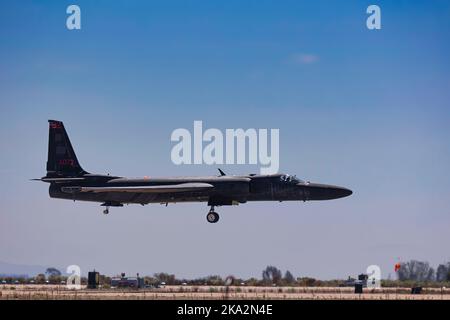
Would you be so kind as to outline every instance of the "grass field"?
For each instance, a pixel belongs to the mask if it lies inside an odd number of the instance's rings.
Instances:
[[[330,299],[359,300],[399,300],[450,300],[450,289],[430,288],[424,288],[421,294],[412,295],[409,288],[383,288],[375,290],[365,289],[363,294],[354,294],[354,289],[346,287],[342,288],[336,287],[235,287],[205,286],[167,286],[163,288],[134,290],[130,289],[99,289],[89,290],[84,287],[80,290],[67,290],[65,286],[51,285],[2,285],[0,289],[0,300],[20,299],[31,300],[37,299],[52,300],[125,300],[130,299],[134,300],[157,299],[272,299],[280,300],[289,299],[307,299],[326,300]]]

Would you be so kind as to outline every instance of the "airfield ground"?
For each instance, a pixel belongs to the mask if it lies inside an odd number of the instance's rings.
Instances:
[[[209,286],[167,286],[163,288],[134,290],[128,289],[88,289],[84,287],[80,290],[68,290],[65,286],[47,285],[1,285],[0,290],[0,300],[16,299],[73,300],[118,300],[173,299],[270,299],[283,300],[287,299],[340,300],[427,300],[450,300],[450,289],[438,288],[424,288],[421,294],[410,294],[411,288],[384,288],[375,290],[365,289],[363,294],[355,294],[353,288],[345,287],[249,287],[229,287]]]

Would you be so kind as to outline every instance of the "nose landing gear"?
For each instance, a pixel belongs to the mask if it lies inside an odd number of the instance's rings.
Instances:
[[[108,213],[109,215],[109,206],[108,206],[103,210],[103,214],[107,215]]]
[[[209,212],[206,217],[208,222],[211,223],[217,223],[219,220],[219,214],[217,214],[214,210],[214,206],[211,206],[211,208]]]

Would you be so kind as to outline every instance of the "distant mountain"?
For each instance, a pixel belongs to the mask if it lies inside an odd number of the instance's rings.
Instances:
[[[45,273],[47,267],[45,266],[33,265],[26,265],[14,264],[0,261],[0,276],[2,276],[25,275],[29,277],[33,277],[40,273]]]

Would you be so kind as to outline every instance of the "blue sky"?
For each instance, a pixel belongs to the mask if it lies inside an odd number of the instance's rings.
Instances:
[[[124,272],[148,274],[164,270],[188,277],[214,274],[259,277],[264,266],[273,264],[296,275],[330,278],[359,274],[370,264],[379,264],[386,278],[398,259],[424,259],[435,265],[450,259],[446,246],[450,241],[450,144],[450,3],[440,1],[208,1],[2,1],[0,13],[0,193],[0,260],[14,263],[65,266],[73,264],[111,274]],[[233,207],[220,207],[221,222],[212,226],[205,221],[206,204],[131,206],[111,210],[110,216],[103,216],[98,205],[49,199],[46,185],[26,180],[44,175],[47,147],[47,119],[63,119],[81,163],[87,171],[128,176],[201,175],[216,174],[216,165],[174,166],[170,159],[170,133],[177,128],[192,128],[194,120],[203,120],[204,128],[280,128],[280,170],[313,181],[343,185],[355,191],[351,197],[323,203],[254,203]],[[81,6],[82,30],[69,32],[65,27],[67,6],[73,3]],[[382,30],[371,31],[366,28],[367,5],[379,4],[382,14]],[[223,169],[232,174],[259,172],[258,166],[223,165]]]

